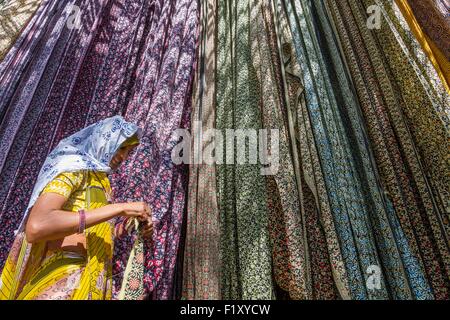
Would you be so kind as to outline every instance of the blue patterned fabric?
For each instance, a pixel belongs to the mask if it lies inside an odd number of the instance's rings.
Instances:
[[[346,76],[346,69],[340,56],[339,49],[322,5],[304,0],[283,1],[286,17],[291,27],[294,47],[304,75],[307,105],[321,162],[332,211],[347,271],[352,299],[432,299],[433,295],[419,263],[412,254],[408,243],[401,229],[395,212],[378,181],[377,170],[372,158],[356,97],[353,95],[351,82]],[[374,274],[370,272],[374,267],[379,271],[380,286],[374,289],[366,284],[371,282]]]

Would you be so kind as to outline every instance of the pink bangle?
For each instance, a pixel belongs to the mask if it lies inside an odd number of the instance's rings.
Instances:
[[[86,224],[86,217],[85,210],[83,209],[81,209],[78,211],[79,215],[79,228],[78,233],[80,234],[84,233],[85,228]]]

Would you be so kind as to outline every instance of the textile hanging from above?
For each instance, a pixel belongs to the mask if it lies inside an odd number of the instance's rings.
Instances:
[[[119,114],[142,128],[141,144],[111,178],[114,202],[146,201],[153,211],[154,239],[143,241],[137,230],[115,243],[113,265],[113,297],[123,299],[338,299],[449,299],[450,267],[448,236],[450,228],[450,170],[448,164],[450,109],[448,28],[448,3],[443,0],[198,0],[65,0],[0,0],[0,270],[6,259],[40,169],[48,153],[63,138],[99,120]],[[190,147],[182,151],[182,158],[190,164],[175,162],[173,156],[180,144],[179,129],[190,129],[181,141]],[[372,6],[379,10],[380,28],[368,28]],[[374,273],[380,278],[376,291],[368,285]]]
[[[22,33],[22,31],[37,9],[42,0],[6,0],[0,2],[0,63],[8,51]]]
[[[446,242],[446,230],[440,221],[447,218],[444,203],[446,195],[447,184],[442,182],[448,169],[440,166],[445,162],[443,152],[439,148],[447,144],[445,127],[436,114],[433,103],[428,94],[433,94],[431,90],[424,91],[420,81],[414,81],[414,69],[408,66],[408,56],[399,46],[391,30],[386,28],[372,32],[366,28],[366,8],[357,1],[349,0],[337,2],[329,0],[327,3],[333,16],[355,85],[367,127],[376,162],[379,169],[381,181],[387,196],[400,220],[400,225],[408,240],[413,256],[427,276],[436,298],[445,299],[448,295],[447,285],[449,260]],[[375,1],[363,1],[363,5],[370,6]],[[428,180],[432,173],[437,177],[433,180]],[[433,172],[433,167],[440,167]],[[430,185],[437,188],[430,190]],[[432,126],[429,121],[434,121]]]
[[[203,154],[211,153],[215,146],[215,135],[208,136],[208,130],[215,129],[216,95],[216,54],[217,6],[215,0],[202,0],[201,4],[200,39],[196,70],[195,89],[192,100],[191,132],[192,138],[192,148],[190,156],[191,162],[189,172],[186,237],[185,242],[182,297],[197,300],[203,299],[208,300],[221,298],[221,262],[219,254],[220,242],[220,220],[217,200],[216,167],[210,163],[203,162]]]
[[[222,299],[269,299],[273,298],[272,264],[268,226],[270,221],[266,200],[267,195],[264,177],[260,173],[261,166],[257,164],[249,164],[235,165],[237,157],[235,147],[231,146],[223,151],[223,164],[217,166],[218,203],[221,220],[221,243],[220,252],[223,263],[221,272],[222,280]],[[262,128],[260,107],[258,103],[260,99],[258,80],[252,65],[251,43],[249,42],[251,1],[218,1],[218,23],[216,89],[216,126],[225,138],[226,129],[247,129],[258,130]]]
[[[303,84],[303,74],[294,51],[292,35],[282,10],[275,18],[278,33],[280,54],[282,61],[282,73],[286,89],[285,96],[289,106],[286,110],[287,119],[292,145],[292,154],[296,171],[296,179],[301,182],[300,194],[304,195],[301,202],[304,207],[303,212],[308,212],[310,217],[316,216],[316,221],[312,220],[307,221],[306,226],[312,226],[311,230],[317,234],[316,239],[324,241],[320,229],[325,235],[327,249],[321,248],[325,253],[321,258],[326,259],[326,249],[328,252],[335,286],[342,298],[349,299],[350,295],[347,275],[334,222],[331,214],[330,205],[325,186],[323,174],[320,168],[320,162],[314,140],[311,124],[306,105],[305,88]],[[328,278],[328,291],[321,290],[325,297],[331,297],[336,293],[329,289],[333,287]],[[313,261],[309,272],[315,272],[322,269],[317,267],[318,260]],[[321,243],[311,242],[311,251],[320,247]],[[314,285],[318,287],[324,286],[317,280]],[[330,273],[329,269],[324,271]]]
[[[25,199],[29,197],[39,170],[47,154],[59,140],[91,123],[116,114],[123,114],[126,118],[138,123],[145,131],[138,153],[111,181],[117,200],[145,200],[152,203],[155,222],[159,223],[156,229],[154,250],[147,249],[145,259],[146,294],[152,291],[156,298],[164,298],[170,295],[184,202],[186,170],[184,166],[174,166],[170,159],[170,152],[175,142],[169,139],[170,130],[189,123],[190,96],[197,39],[197,3],[189,1],[146,1],[102,0],[90,1],[78,0],[62,1],[45,1],[0,65],[0,114],[1,124],[0,153],[1,185],[0,195],[1,215],[0,259],[2,267],[10,247],[14,231],[24,212]],[[117,291],[120,287],[121,276],[129,251],[125,240],[116,246],[115,282]],[[66,6],[77,5],[83,13],[78,27],[68,27],[67,23],[72,13]]]
[[[439,71],[441,76],[446,84],[447,89],[450,93],[450,31],[450,5],[447,0],[395,0],[416,37]]]
[[[144,281],[146,293],[157,299],[168,299],[172,297],[174,272],[183,217],[187,184],[187,168],[183,165],[175,165],[171,158],[172,150],[178,142],[178,138],[172,134],[179,128],[189,128],[191,110],[191,94],[198,40],[198,5],[196,1],[186,0],[182,1],[161,1],[155,5],[147,41],[142,48],[142,55],[136,68],[136,78],[126,110],[125,116],[143,128],[144,136],[134,158],[126,164],[124,169],[119,175],[116,195],[121,201],[142,200],[150,203],[156,224],[156,231],[153,242],[144,243]],[[130,250],[120,242],[117,258],[125,257]],[[129,294],[134,294],[132,287]],[[146,6],[148,1],[143,1]],[[137,277],[137,281],[143,280]]]
[[[450,7],[448,0],[407,0],[417,20],[432,41],[437,45],[448,60],[450,60],[450,44],[449,40],[450,28],[450,19],[449,15]]]
[[[379,174],[379,149],[373,150],[372,139],[377,136],[371,131],[366,132],[366,112],[361,112],[358,82],[354,88],[352,71],[341,54],[342,45],[337,36],[339,31],[325,2],[315,4],[304,1],[252,1],[242,3],[210,2],[202,24],[206,40],[199,52],[198,96],[194,98],[196,117],[202,128],[223,128],[223,137],[228,129],[263,129],[277,128],[279,132],[279,167],[274,175],[262,176],[257,174],[258,165],[235,166],[221,163],[216,166],[217,182],[217,197],[220,220],[221,261],[215,261],[214,269],[207,264],[214,261],[205,250],[205,238],[197,237],[208,230],[213,230],[211,237],[217,235],[217,229],[206,229],[218,225],[215,205],[208,211],[198,206],[200,192],[206,192],[206,185],[200,185],[200,166],[192,166],[189,199],[184,271],[185,277],[183,296],[187,298],[280,298],[284,296],[295,299],[375,298],[418,299],[434,298],[425,272],[422,259],[410,234],[404,232],[404,220],[397,217],[398,203],[392,201]],[[367,269],[375,265],[383,270],[382,290],[371,292],[365,285],[368,276]],[[236,158],[236,149],[224,148],[223,161]],[[212,287],[204,275],[193,270],[212,272]],[[215,76],[217,87],[204,80],[207,74]],[[216,278],[221,275],[221,296],[217,292]],[[215,100],[203,101],[206,90]],[[430,105],[430,114],[436,113],[440,106]],[[214,205],[215,195],[208,192],[208,201]],[[259,256],[254,257],[250,246],[258,248]],[[431,88],[438,88],[438,84],[427,79]],[[252,183],[250,199],[247,183],[250,179]],[[213,13],[217,3],[217,22]],[[198,143],[215,143],[207,139]],[[418,61],[419,66],[423,69],[424,61]],[[209,227],[199,228],[199,222]],[[210,119],[215,114],[215,125]],[[383,134],[378,127],[376,134]],[[250,285],[250,279],[258,279]]]
[[[330,27],[324,15],[325,10],[322,5],[300,1],[283,2],[292,33],[294,45],[304,76],[307,106],[311,120],[331,207],[346,265],[352,298],[358,299],[391,297],[399,299],[415,296],[429,296],[429,291],[425,279],[413,276],[421,273],[418,265],[414,263],[408,265],[404,263],[411,259],[410,249],[400,228],[396,216],[378,183],[376,168],[371,158],[371,154],[358,112],[357,102],[338,53],[333,33],[327,31]],[[367,269],[374,265],[383,266],[382,289],[375,292],[369,290],[364,284],[367,279]],[[411,288],[410,281],[416,282],[416,288]]]

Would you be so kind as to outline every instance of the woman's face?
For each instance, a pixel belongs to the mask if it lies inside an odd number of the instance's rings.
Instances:
[[[112,170],[116,170],[127,158],[129,154],[136,146],[137,145],[130,145],[132,146],[127,146],[119,148],[119,149],[111,160],[110,162],[110,166]]]

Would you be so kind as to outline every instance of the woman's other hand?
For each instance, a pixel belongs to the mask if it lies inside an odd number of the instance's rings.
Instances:
[[[150,216],[145,219],[140,219],[142,234],[145,239],[152,239],[153,233],[153,224],[151,216]]]
[[[149,206],[144,202],[129,202],[131,203],[126,203],[122,204],[122,211],[121,216],[128,217],[137,218],[140,220],[145,220],[149,218],[151,213],[150,210]]]

